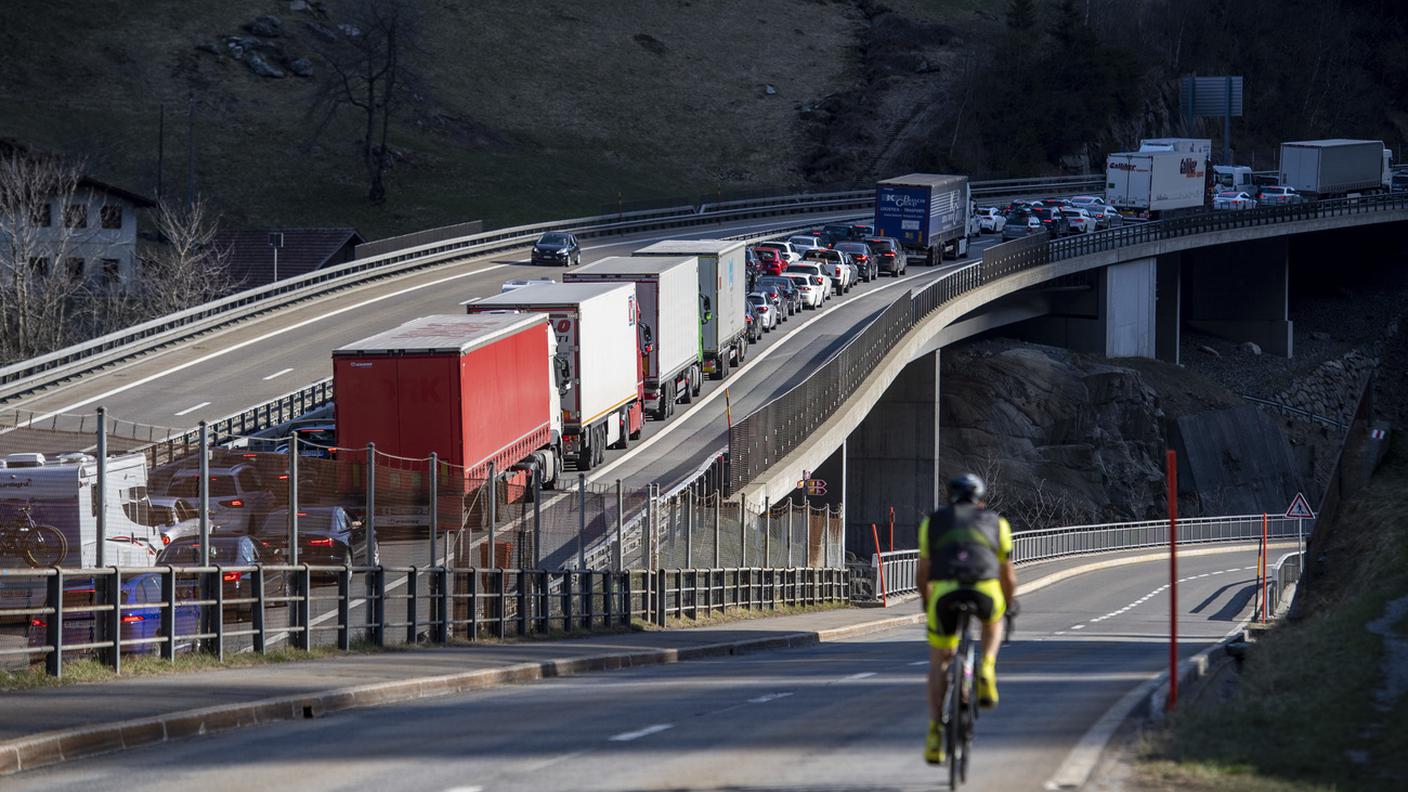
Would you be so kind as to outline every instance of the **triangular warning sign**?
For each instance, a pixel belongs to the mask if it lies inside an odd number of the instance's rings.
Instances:
[[[1298,492],[1285,513],[1285,518],[1296,519],[1313,519],[1315,516],[1307,502],[1303,494]]]

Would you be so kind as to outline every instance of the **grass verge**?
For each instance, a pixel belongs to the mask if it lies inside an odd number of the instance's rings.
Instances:
[[[1167,727],[1145,739],[1133,778],[1140,789],[1242,792],[1408,789],[1408,703],[1401,699],[1386,710],[1375,705],[1374,693],[1384,682],[1385,641],[1365,626],[1382,615],[1389,601],[1408,595],[1408,451],[1394,451],[1366,488],[1342,509],[1322,550],[1325,571],[1305,593],[1307,617],[1297,623],[1285,622],[1270,630],[1248,658],[1235,691],[1221,700],[1209,695],[1171,719]]]

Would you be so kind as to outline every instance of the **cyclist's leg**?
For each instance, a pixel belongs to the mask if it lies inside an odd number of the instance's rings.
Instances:
[[[958,640],[956,632],[956,614],[949,612],[945,606],[951,601],[951,594],[957,587],[953,581],[937,581],[930,584],[927,614],[927,639],[930,646],[930,666],[927,682],[929,701],[930,726],[926,741],[925,760],[931,763],[942,763],[945,759],[942,726],[944,701],[948,684],[948,670],[953,660]]]
[[[980,702],[987,706],[995,705],[998,700],[996,681],[996,664],[1004,632],[1005,601],[999,582],[995,580],[983,580],[973,586],[979,610],[978,616],[982,623],[982,662],[978,673],[979,681]]]

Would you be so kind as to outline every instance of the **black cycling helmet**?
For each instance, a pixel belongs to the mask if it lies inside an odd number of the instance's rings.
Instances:
[[[984,482],[978,477],[971,473],[962,473],[949,480],[948,484],[949,502],[953,504],[963,502],[976,503],[986,495],[986,488]]]

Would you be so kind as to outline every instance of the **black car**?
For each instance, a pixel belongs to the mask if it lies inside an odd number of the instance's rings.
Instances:
[[[1067,218],[1056,208],[1042,206],[1032,208],[1030,212],[1038,218],[1051,237],[1067,236],[1071,230]]]
[[[532,264],[546,264],[567,267],[580,263],[581,248],[574,235],[564,232],[548,232],[541,235],[532,248],[530,259]]]
[[[240,533],[209,535],[209,560],[212,566],[233,567],[244,567],[268,564],[277,565],[285,563],[286,559],[277,543]],[[200,544],[198,540],[187,537],[172,542],[157,555],[155,566],[171,565],[178,567],[200,565]],[[228,603],[254,596],[254,573],[247,571],[222,571],[223,598]],[[264,575],[264,592],[266,597],[285,597],[288,592],[288,574],[281,570],[265,570]],[[226,612],[248,616],[253,611],[254,603],[234,603],[225,605]]]
[[[877,258],[873,249],[863,241],[848,241],[836,243],[835,249],[847,254],[860,271],[860,280],[867,282],[874,280],[879,274]]]
[[[366,559],[367,536],[364,524],[353,511],[341,506],[308,506],[299,509],[299,562],[317,566],[340,566],[344,564],[374,566],[380,562],[379,548],[374,532],[372,546],[373,555],[370,564]],[[288,512],[284,511],[269,514],[259,529],[258,537],[272,546],[286,547],[289,523]]]
[[[879,269],[896,277],[903,275],[907,270],[907,256],[898,241],[892,238],[882,237],[864,240],[875,252]]]
[[[803,303],[802,296],[792,279],[775,275],[766,275],[759,278],[757,285],[757,289],[774,289],[781,295],[785,315],[793,315],[803,310]]]

